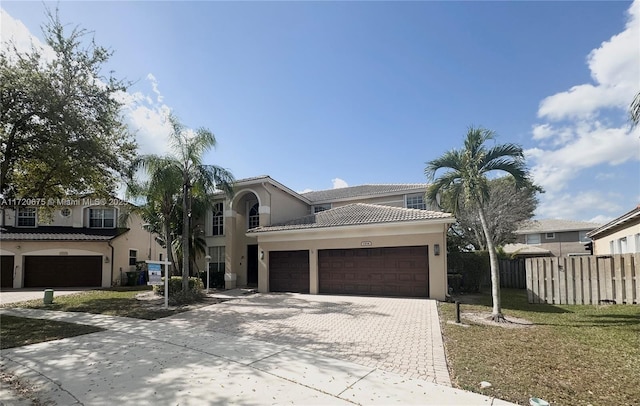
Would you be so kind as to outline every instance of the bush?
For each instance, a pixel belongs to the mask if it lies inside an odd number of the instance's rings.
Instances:
[[[471,293],[476,293],[481,291],[484,286],[490,286],[490,265],[489,256],[487,251],[472,252],[450,253],[448,257],[448,273],[461,275],[453,279],[458,279],[455,283],[454,289],[459,288],[460,292]]]
[[[182,276],[172,276],[169,280],[168,288],[169,296],[169,302],[174,305],[177,304],[185,304],[200,300],[204,297],[203,291],[204,287],[201,279],[197,277],[190,277],[189,280],[188,290],[185,294],[182,290]],[[164,285],[154,285],[154,292],[164,297]]]
[[[209,288],[225,289],[224,271],[210,271],[209,274],[210,281],[209,282]],[[205,271],[199,273],[200,278],[203,283],[205,289],[206,287],[206,282],[207,272]]]

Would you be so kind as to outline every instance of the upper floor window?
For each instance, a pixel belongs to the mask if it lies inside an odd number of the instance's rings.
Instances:
[[[36,227],[36,208],[32,207],[19,207],[17,211],[17,215],[16,219],[18,227]]]
[[[89,215],[89,228],[115,228],[115,208],[91,208]]]
[[[583,243],[587,243],[588,242],[592,240],[586,236],[587,232],[588,231],[579,231],[579,241]]]
[[[421,194],[415,194],[411,195],[407,195],[406,198],[406,208],[408,208],[426,210],[426,204],[424,200],[424,196]]]
[[[220,236],[224,235],[224,211],[222,202],[218,202],[213,204],[213,218],[212,222],[213,226],[212,235],[216,236]]]
[[[254,228],[259,226],[259,205],[260,204],[256,203],[250,208],[249,212],[248,221],[248,227],[249,229]]]
[[[555,239],[556,237],[555,233],[553,232],[549,233],[545,233],[545,239]]]
[[[526,235],[525,236],[525,240],[526,244],[539,244],[541,243],[540,234],[528,234]]]
[[[315,214],[323,211],[330,210],[332,207],[330,203],[326,204],[313,205],[313,213]]]

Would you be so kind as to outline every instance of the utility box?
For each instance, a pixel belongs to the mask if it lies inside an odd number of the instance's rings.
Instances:
[[[52,289],[48,289],[44,290],[44,304],[47,305],[52,304],[54,295],[54,290]]]

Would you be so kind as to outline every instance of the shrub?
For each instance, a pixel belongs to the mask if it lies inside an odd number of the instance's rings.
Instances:
[[[211,288],[224,289],[225,287],[224,275],[224,271],[210,271],[209,274],[210,281],[209,282],[209,287]],[[205,271],[199,273],[200,278],[203,283],[205,289],[206,287],[206,282],[207,272]]]
[[[174,305],[177,304],[182,304],[191,303],[199,300],[203,298],[203,291],[204,287],[201,279],[197,277],[190,277],[189,280],[188,290],[185,294],[182,290],[182,276],[172,276],[169,280],[168,288],[169,296],[169,302]],[[154,285],[154,292],[164,297],[164,285]]]
[[[448,273],[462,275],[454,278],[460,278],[458,286],[452,286],[455,288],[459,286],[460,291],[468,293],[476,293],[481,291],[484,286],[490,286],[490,265],[489,256],[487,251],[477,251],[475,252],[470,252],[450,253],[448,257]]]

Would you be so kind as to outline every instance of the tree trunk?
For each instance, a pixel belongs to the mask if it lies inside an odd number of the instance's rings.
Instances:
[[[189,275],[189,239],[190,221],[189,188],[188,180],[185,178],[183,185],[183,200],[182,204],[183,208],[183,219],[182,242],[182,269],[182,290],[185,295],[188,291]]]
[[[500,290],[500,275],[498,262],[494,244],[489,234],[489,230],[484,211],[484,209],[480,203],[478,207],[480,219],[485,236],[490,259],[491,278],[492,290],[492,299],[493,305],[491,318],[495,321],[504,321],[504,317],[501,311]]]

